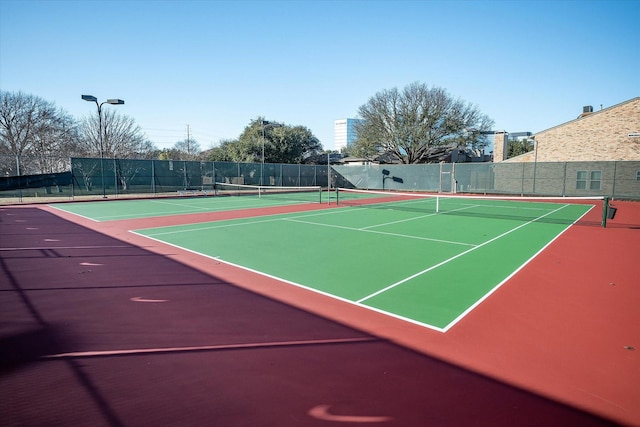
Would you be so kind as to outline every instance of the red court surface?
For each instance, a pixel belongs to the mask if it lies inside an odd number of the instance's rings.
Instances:
[[[3,425],[180,426],[335,426],[356,425],[405,426],[529,426],[552,425],[575,426],[640,425],[640,283],[635,273],[640,245],[640,203],[616,202],[618,214],[606,229],[591,225],[574,226],[447,333],[437,332],[301,289],[130,233],[131,229],[266,213],[236,212],[97,223],[43,206],[0,207],[0,410]]]

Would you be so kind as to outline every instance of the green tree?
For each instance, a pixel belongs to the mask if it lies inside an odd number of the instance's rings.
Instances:
[[[512,158],[524,154],[533,150],[534,146],[532,140],[528,139],[512,139],[507,142],[507,158]]]
[[[276,122],[269,122],[260,117],[249,123],[237,140],[226,140],[221,142],[219,146],[210,150],[209,159],[216,161],[248,162],[261,163],[264,157],[264,163],[302,163],[307,157],[317,154],[322,148],[320,142],[309,129],[303,126],[291,126]]]
[[[492,120],[481,113],[476,106],[451,97],[445,89],[436,87],[430,88],[425,84],[414,82],[400,91],[396,88],[380,91],[359,108],[359,115],[364,121],[356,126],[358,138],[356,148],[368,156],[373,152],[387,152],[403,163],[408,164],[424,162],[431,148],[449,144],[476,149],[482,148],[486,140],[481,132],[490,130],[493,125]]]

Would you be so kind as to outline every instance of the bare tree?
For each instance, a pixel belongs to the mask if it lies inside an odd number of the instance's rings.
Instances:
[[[409,164],[424,162],[431,148],[450,144],[480,148],[485,140],[480,131],[489,130],[493,125],[493,121],[480,112],[477,107],[461,100],[452,98],[443,88],[430,88],[424,84],[415,82],[400,91],[396,88],[379,92],[359,108],[359,114],[364,120],[356,126],[358,137],[357,145],[369,148],[375,147],[380,151],[388,152],[403,163]]]
[[[61,112],[56,116],[54,116],[44,121],[37,127],[35,132],[32,146],[29,151],[32,156],[33,161],[37,166],[38,173],[50,173],[64,171],[69,169],[68,158],[75,155],[83,155],[82,151],[79,145],[78,128],[75,119],[66,113]]]
[[[172,148],[171,151],[173,155],[172,159],[181,160],[197,160],[201,151],[200,144],[194,139],[189,138],[175,143]]]
[[[131,158],[144,157],[151,151],[156,150],[151,142],[147,140],[141,128],[136,124],[134,119],[125,115],[119,113],[113,109],[106,109],[102,111],[102,126],[101,128],[102,138],[101,142],[100,129],[100,121],[98,115],[90,115],[83,120],[81,126],[81,132],[82,138],[86,151],[92,155],[116,158]]]
[[[68,156],[70,151],[78,151],[77,127],[72,117],[62,110],[58,109],[54,104],[38,97],[20,92],[12,93],[0,90],[0,153],[13,157],[16,161],[3,164],[4,174],[13,175],[35,173],[56,172],[67,169],[68,165],[62,165],[60,159]]]

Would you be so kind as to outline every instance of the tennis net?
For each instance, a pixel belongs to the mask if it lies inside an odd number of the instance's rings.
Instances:
[[[303,186],[299,187],[285,186],[267,186],[238,184],[222,183],[216,182],[214,186],[216,196],[247,196],[271,199],[281,199],[285,201],[308,203],[322,203],[322,188],[319,186]]]
[[[607,216],[609,209],[608,198],[599,196],[581,197],[539,197],[458,195],[431,193],[383,191],[336,188],[336,201],[339,206],[352,206],[409,211],[437,215],[453,215],[497,219],[571,224],[576,223],[606,226]],[[595,209],[598,215],[589,215],[589,219],[583,218],[588,212]]]

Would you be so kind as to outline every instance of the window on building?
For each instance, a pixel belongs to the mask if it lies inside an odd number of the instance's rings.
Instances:
[[[577,175],[576,188],[578,190],[584,190],[586,189],[587,179],[587,171],[577,171]]]
[[[596,191],[601,189],[602,175],[602,171],[586,171],[577,171],[576,180],[576,190],[589,190]]]
[[[636,174],[636,180],[639,181],[640,181],[640,171],[637,171]]]
[[[589,189],[592,190],[600,190],[601,188],[602,171],[592,171],[590,172],[590,176]]]

